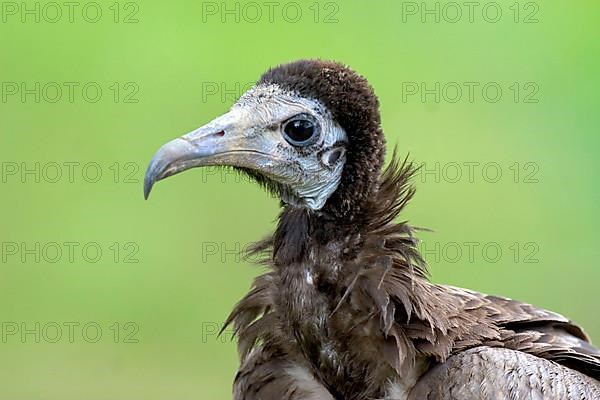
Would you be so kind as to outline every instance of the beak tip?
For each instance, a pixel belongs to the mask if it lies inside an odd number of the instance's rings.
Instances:
[[[153,164],[151,163],[145,176],[144,181],[143,189],[144,199],[148,200],[150,194],[155,182],[156,182],[155,168],[153,168]]]
[[[151,165],[144,179],[143,192],[145,201],[146,200],[148,200],[149,196],[154,185],[157,180],[153,169]]]
[[[178,162],[187,160],[192,154],[193,148],[190,148],[190,144],[184,140],[178,138],[162,146],[156,153],[150,162],[146,171],[143,190],[145,199],[147,200],[155,183],[178,172],[179,169],[172,166]]]

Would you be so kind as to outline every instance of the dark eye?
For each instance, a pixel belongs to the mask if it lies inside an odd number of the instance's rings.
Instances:
[[[285,139],[291,144],[295,146],[307,146],[315,142],[318,136],[318,131],[316,123],[306,117],[302,116],[290,120],[285,123],[283,129]]]

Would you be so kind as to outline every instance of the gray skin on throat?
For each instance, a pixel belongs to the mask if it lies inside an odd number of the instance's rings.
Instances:
[[[233,105],[229,114],[235,114],[236,120],[244,125],[253,128],[246,133],[252,136],[259,136],[264,148],[279,161],[262,164],[257,172],[282,185],[287,189],[282,194],[282,201],[297,206],[304,206],[314,210],[320,210],[339,185],[346,159],[345,148],[347,141],[346,132],[334,119],[325,106],[317,100],[302,97],[294,93],[286,91],[276,85],[258,85],[243,94],[237,103]],[[301,114],[307,114],[316,122],[319,131],[317,140],[305,147],[295,146],[285,140],[283,129],[284,123],[291,118]]]

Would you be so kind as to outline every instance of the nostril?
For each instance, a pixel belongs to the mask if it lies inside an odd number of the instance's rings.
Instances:
[[[225,135],[225,131],[220,131],[214,134],[214,135],[219,137],[223,137]]]

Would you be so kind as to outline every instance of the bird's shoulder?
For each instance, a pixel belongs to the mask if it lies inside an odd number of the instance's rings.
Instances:
[[[401,331],[413,345],[417,353],[434,359],[439,363],[443,363],[450,357],[476,347],[490,347],[517,351],[557,363],[596,379],[600,380],[600,350],[593,346],[582,328],[560,314],[537,307],[527,303],[503,297],[489,295],[450,286],[432,284],[425,281],[417,281],[411,284],[409,288],[401,284],[386,284],[385,279],[383,285],[388,300],[373,300],[379,307],[381,315],[395,315],[392,322],[382,322],[382,329],[394,334]],[[394,314],[389,314],[392,307]]]
[[[590,340],[582,328],[567,318],[557,313],[543,309],[527,303],[503,297],[485,294],[448,286],[439,286],[439,290],[443,291],[458,299],[459,313],[473,316],[475,320],[492,325],[497,329],[497,334],[490,337],[481,336],[481,342],[486,345],[518,351],[561,364],[567,367],[581,372],[596,379],[600,379],[600,350],[590,344]],[[468,340],[459,339],[455,344],[452,352],[456,353],[468,348],[472,347]],[[479,336],[475,328],[475,336]]]

